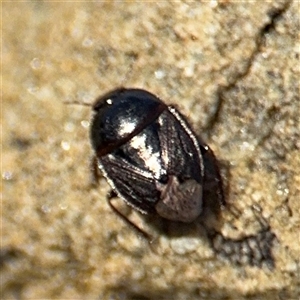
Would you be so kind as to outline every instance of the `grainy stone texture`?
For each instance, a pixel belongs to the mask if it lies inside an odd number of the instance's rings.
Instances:
[[[225,1],[167,3],[163,1],[142,3],[138,1],[125,3],[109,2],[88,3],[2,2],[2,156],[1,299],[232,299],[299,299],[300,165],[299,34],[299,1],[258,1],[254,3],[233,3]],[[229,168],[228,210],[223,211],[220,230],[225,237],[237,238],[257,232],[260,228],[251,207],[259,208],[277,237],[273,250],[276,265],[274,270],[243,265],[237,266],[215,255],[202,234],[179,236],[160,235],[150,228],[159,237],[151,247],[111,212],[104,198],[109,188],[103,179],[96,189],[90,185],[89,161],[91,154],[88,131],[90,109],[83,106],[65,105],[68,101],[91,102],[99,95],[120,85],[148,89],[169,103],[175,103],[190,119],[197,133],[201,134],[218,156]],[[146,227],[139,215],[135,213],[130,217]],[[191,224],[196,233],[199,228]]]

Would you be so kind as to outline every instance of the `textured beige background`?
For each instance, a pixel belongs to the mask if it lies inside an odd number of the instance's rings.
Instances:
[[[250,299],[297,299],[299,295],[300,170],[299,79],[299,1],[260,1],[250,4],[225,1],[193,2],[137,2],[122,3],[99,2],[95,3],[6,2],[2,4],[2,177],[1,288],[3,299]],[[158,95],[167,102],[177,104],[220,159],[230,166],[228,206],[242,212],[237,217],[228,211],[223,212],[222,234],[234,238],[260,230],[250,207],[259,204],[278,239],[273,250],[277,265],[273,271],[246,266],[236,266],[215,256],[205,240],[200,237],[176,237],[158,236],[157,245],[152,249],[110,211],[104,197],[109,188],[103,179],[97,189],[90,186],[89,161],[91,154],[88,130],[90,112],[89,107],[66,105],[67,101],[91,102],[99,95],[120,85],[144,88]],[[144,221],[133,215],[142,225]]]

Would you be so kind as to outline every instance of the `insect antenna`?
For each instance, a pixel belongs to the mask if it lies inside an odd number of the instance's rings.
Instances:
[[[91,107],[93,104],[91,103],[82,102],[75,100],[73,101],[64,101],[63,103],[67,105],[78,105]]]

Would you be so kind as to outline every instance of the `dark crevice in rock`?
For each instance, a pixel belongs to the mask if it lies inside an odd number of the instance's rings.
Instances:
[[[238,82],[245,78],[249,73],[254,62],[256,58],[261,52],[261,48],[264,44],[267,36],[270,32],[274,30],[276,25],[281,18],[291,5],[292,1],[286,1],[281,7],[277,8],[271,8],[267,14],[270,18],[268,22],[260,29],[256,37],[255,43],[255,47],[253,51],[250,56],[245,63],[245,66],[243,67],[241,72],[238,72],[231,77],[228,84],[224,86],[220,86],[217,91],[216,99],[215,108],[204,129],[207,131],[212,131],[215,125],[218,124],[222,110],[225,100],[224,94],[232,89],[236,86]]]

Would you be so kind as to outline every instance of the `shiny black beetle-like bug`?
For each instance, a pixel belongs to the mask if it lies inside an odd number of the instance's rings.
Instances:
[[[92,107],[93,112],[90,131],[91,142],[94,152],[93,169],[96,179],[102,173],[112,188],[112,195],[120,197],[129,205],[138,211],[147,215],[154,215],[160,220],[191,223],[197,220],[202,224],[206,231],[209,242],[215,252],[237,264],[246,263],[260,267],[265,264],[271,269],[275,266],[272,251],[273,243],[276,237],[268,224],[261,223],[263,227],[258,234],[244,237],[240,239],[232,239],[225,237],[218,230],[218,216],[221,208],[225,207],[224,193],[218,163],[212,151],[192,130],[185,117],[181,115],[175,107],[167,105],[156,96],[142,89],[132,89],[118,88],[97,99]],[[137,226],[113,206],[109,197],[109,203],[112,209],[125,221],[151,242],[153,238]],[[181,224],[180,228],[186,227]]]
[[[183,116],[172,106],[168,106],[153,94],[141,89],[131,89],[119,88],[108,93],[96,100],[93,106],[93,115],[91,125],[91,141],[95,154],[97,167],[108,181],[114,192],[133,208],[145,214],[157,214],[161,217],[169,220],[189,223],[194,221],[201,213],[203,209],[203,183],[205,171],[205,165],[203,159],[203,154],[210,149],[200,142]]]

